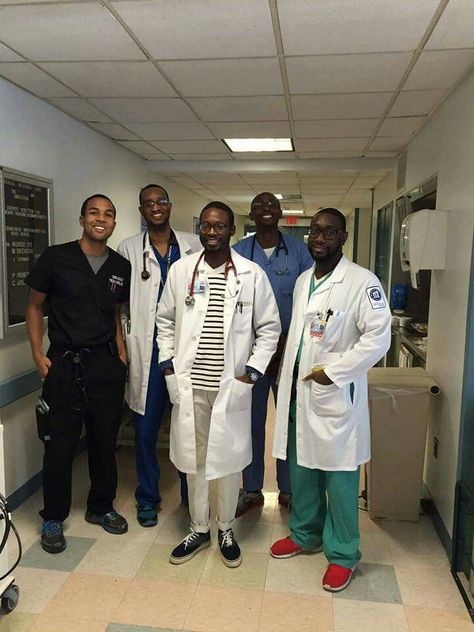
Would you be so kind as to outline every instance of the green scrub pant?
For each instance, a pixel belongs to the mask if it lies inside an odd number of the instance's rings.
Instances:
[[[354,568],[362,556],[359,550],[360,539],[358,519],[359,471],[327,471],[306,468],[297,464],[296,451],[296,400],[292,399],[290,406],[290,414],[288,436],[288,454],[290,481],[292,492],[291,510],[289,520],[292,541],[307,550],[315,550],[323,546],[324,553],[329,562],[348,568]]]

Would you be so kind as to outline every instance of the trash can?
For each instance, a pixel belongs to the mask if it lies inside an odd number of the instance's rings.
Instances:
[[[372,457],[367,467],[367,494],[369,514],[371,518],[383,518],[395,520],[417,521],[419,517],[427,427],[434,398],[439,392],[439,387],[423,368],[372,368],[368,374]]]

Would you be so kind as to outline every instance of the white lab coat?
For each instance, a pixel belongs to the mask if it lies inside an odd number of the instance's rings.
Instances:
[[[296,406],[297,428],[297,463],[305,467],[330,471],[341,470],[353,470],[370,459],[370,433],[368,400],[367,371],[388,351],[391,340],[391,314],[378,278],[369,271],[351,262],[344,255],[329,278],[308,299],[311,277],[314,273],[314,268],[302,273],[295,286],[292,317],[281,372],[278,396],[273,453],[276,458],[286,459],[289,412],[294,365],[303,332],[303,344],[298,373]],[[322,340],[310,337],[310,325],[319,313],[325,316],[329,308],[333,311]],[[303,382],[302,378],[310,374],[313,367],[325,367],[325,373],[335,384],[324,386],[313,381]],[[351,395],[351,382],[353,386],[353,399]]]
[[[117,249],[119,253],[131,262],[132,269],[129,308],[123,321],[123,330],[129,358],[129,376],[126,388],[126,399],[131,409],[138,413],[143,415],[145,411],[152,351],[158,291],[161,279],[161,270],[150,244],[148,233],[145,234],[145,250],[143,246],[143,232],[121,242]],[[174,231],[180,250],[180,258],[202,249],[198,235]],[[143,252],[148,252],[147,263],[147,268],[151,276],[146,280],[141,279],[141,273],[143,269]]]
[[[232,251],[232,256],[237,272],[229,271],[224,302],[224,344],[225,366],[211,416],[206,463],[206,478],[210,480],[242,471],[252,460],[251,417],[252,386],[234,378],[245,374],[245,366],[249,365],[263,374],[275,351],[281,330],[277,304],[268,278],[258,265]],[[205,292],[194,294],[195,306],[186,306],[185,301],[194,270],[201,253],[196,253],[178,262],[171,268],[157,312],[158,343],[160,350],[160,362],[172,358],[175,374],[166,377],[169,394],[173,404],[170,439],[170,458],[179,470],[188,473],[196,473],[196,450],[191,371],[196,354],[209,300],[209,292],[203,258],[199,266],[199,279],[205,279]]]

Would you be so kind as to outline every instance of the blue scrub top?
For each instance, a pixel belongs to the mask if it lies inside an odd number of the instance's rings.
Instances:
[[[165,256],[161,256],[155,247],[150,241],[153,252],[161,270],[161,281],[158,289],[157,302],[159,302],[166,282],[168,271],[168,249]],[[180,250],[175,238],[173,242],[173,236],[170,241],[171,252],[170,253],[170,268],[180,257]],[[158,353],[157,341],[156,338],[157,334],[156,323],[155,325],[153,339],[153,352],[152,361],[157,361]]]
[[[288,250],[288,259],[282,242],[276,247],[269,259],[254,236],[243,239],[237,244],[233,246],[236,252],[260,265],[267,275],[273,289],[279,310],[282,329],[282,334],[287,335],[291,319],[293,292],[296,281],[300,274],[313,266],[314,262],[305,243],[288,235],[281,235]],[[252,247],[255,238],[255,244],[253,250],[253,260],[252,257]]]

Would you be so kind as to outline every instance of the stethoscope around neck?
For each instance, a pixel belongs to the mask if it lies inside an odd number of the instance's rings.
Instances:
[[[275,254],[278,259],[280,249],[283,250],[285,254],[285,263],[283,269],[278,269],[275,264],[274,271],[277,276],[282,276],[288,274],[288,259],[289,253],[288,248],[284,240],[282,233],[279,231],[279,241],[276,247]],[[256,235],[254,235],[252,239],[252,244],[251,249],[250,260],[253,261],[254,259],[254,255],[256,239]]]
[[[188,307],[193,307],[195,303],[195,297],[194,299],[196,278],[198,277],[199,271],[199,266],[201,262],[205,255],[205,251],[202,253],[197,261],[192,274],[191,281],[188,289],[188,293],[185,299],[185,305]],[[233,270],[236,280],[236,285],[239,286],[240,285],[240,281],[237,276],[237,271],[231,255],[230,253],[225,263],[225,267],[224,272],[225,280],[227,281],[229,270]],[[234,298],[238,292],[238,288],[235,293],[226,298]]]
[[[151,276],[151,272],[147,268],[147,261],[149,257],[149,251],[146,247],[146,241],[147,231],[145,231],[143,235],[143,244],[142,248],[143,252],[143,266],[142,270],[141,275],[142,280],[148,280]],[[167,266],[167,271],[169,271],[171,260],[171,243],[168,247]]]

